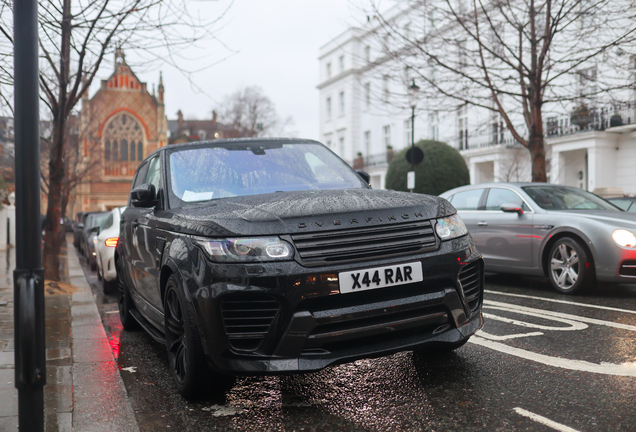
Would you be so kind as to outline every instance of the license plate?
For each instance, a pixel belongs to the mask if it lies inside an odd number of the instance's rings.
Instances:
[[[421,262],[408,263],[353,271],[339,273],[339,287],[341,293],[348,293],[413,283],[422,281],[423,279]]]

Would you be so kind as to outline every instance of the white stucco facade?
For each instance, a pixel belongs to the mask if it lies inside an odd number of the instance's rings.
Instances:
[[[320,135],[323,142],[350,164],[371,173],[373,188],[383,188],[390,155],[411,144],[411,108],[407,88],[417,76],[391,56],[386,46],[395,43],[383,38],[380,24],[370,18],[366,25],[359,28],[351,28],[322,47],[319,54],[320,80],[317,86],[320,92]],[[623,99],[633,101],[606,105],[598,98],[597,108],[590,116],[588,124],[581,126],[573,119],[565,108],[563,112],[544,111],[544,130],[546,134],[547,175],[550,182],[574,186],[606,194],[636,194],[636,111],[633,90],[626,90]],[[445,142],[459,150],[467,162],[472,183],[499,181],[531,181],[531,164],[529,152],[515,140],[499,118],[486,109],[444,102],[429,97],[430,93],[422,90],[415,109],[415,141],[433,139]],[[407,26],[416,20],[421,20],[421,12],[416,9],[396,10],[388,17]],[[620,113],[622,125],[611,127]],[[417,73],[435,74],[435,69]],[[415,84],[425,87],[420,78]],[[633,70],[625,76],[634,77]],[[486,98],[481,105],[490,103]]]

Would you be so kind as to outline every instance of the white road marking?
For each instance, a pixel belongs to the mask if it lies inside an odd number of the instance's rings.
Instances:
[[[557,303],[567,304],[576,306],[593,308],[597,309],[614,311],[619,312],[632,314],[636,314],[636,311],[596,305],[589,304],[569,301],[527,295],[508,293],[501,292],[489,290],[484,290],[485,293],[507,296],[531,299]]]
[[[132,366],[130,367],[123,368],[120,370],[126,371],[131,373],[135,373],[137,368],[138,367]]]
[[[563,432],[578,432],[577,430],[567,426],[561,424],[539,415],[531,412],[519,407],[514,408],[514,410],[517,414],[527,417],[534,421],[542,424],[558,431]]]
[[[203,412],[204,411],[211,412],[211,415],[215,417],[233,416],[244,413],[243,409],[239,407],[218,405],[213,405],[209,407],[205,407],[201,408]]]
[[[636,326],[585,317],[581,316],[562,313],[533,308],[506,303],[488,300],[484,300],[484,304],[486,309],[491,306],[501,307],[511,311],[536,313],[553,318],[560,318],[592,324],[604,326],[636,332]]]
[[[571,370],[610,375],[636,377],[636,362],[619,364],[605,363],[597,364],[580,360],[574,360],[540,354],[506,345],[498,342],[487,340],[478,336],[474,336],[469,339],[469,342],[504,353],[550,366]]]
[[[506,340],[524,337],[539,336],[545,334],[541,332],[534,332],[521,334],[517,334],[501,336],[493,335],[483,331],[484,330],[479,330],[477,334],[482,337],[491,340]]]
[[[485,313],[484,316],[496,320],[524,327],[534,328],[544,330],[566,331],[575,330],[582,330],[587,328],[587,325],[579,321],[575,321],[551,316],[542,312],[539,313],[526,311],[514,310],[514,312],[525,315],[538,317],[543,319],[565,323],[569,325],[569,327],[560,327],[548,326],[516,320]],[[510,310],[509,306],[504,307],[502,306],[488,306],[488,309]]]

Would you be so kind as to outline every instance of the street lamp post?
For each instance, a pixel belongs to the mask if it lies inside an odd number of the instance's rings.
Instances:
[[[415,113],[415,109],[417,105],[417,100],[420,88],[416,84],[413,78],[412,84],[408,88],[408,92],[410,101],[410,105],[412,110],[411,121],[411,153],[414,154],[414,127]],[[411,170],[413,178],[412,184],[413,188],[410,188],[410,192],[412,193],[414,188],[414,181],[415,173],[414,169],[415,165],[415,159],[411,157]]]

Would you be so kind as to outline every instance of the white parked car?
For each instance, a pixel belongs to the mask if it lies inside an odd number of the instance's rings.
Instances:
[[[95,238],[95,246],[97,266],[98,279],[103,280],[104,291],[111,291],[116,287],[117,277],[114,259],[115,251],[117,245],[119,241],[120,227],[120,220],[121,214],[127,207],[120,207],[112,210],[104,223],[104,227]]]

